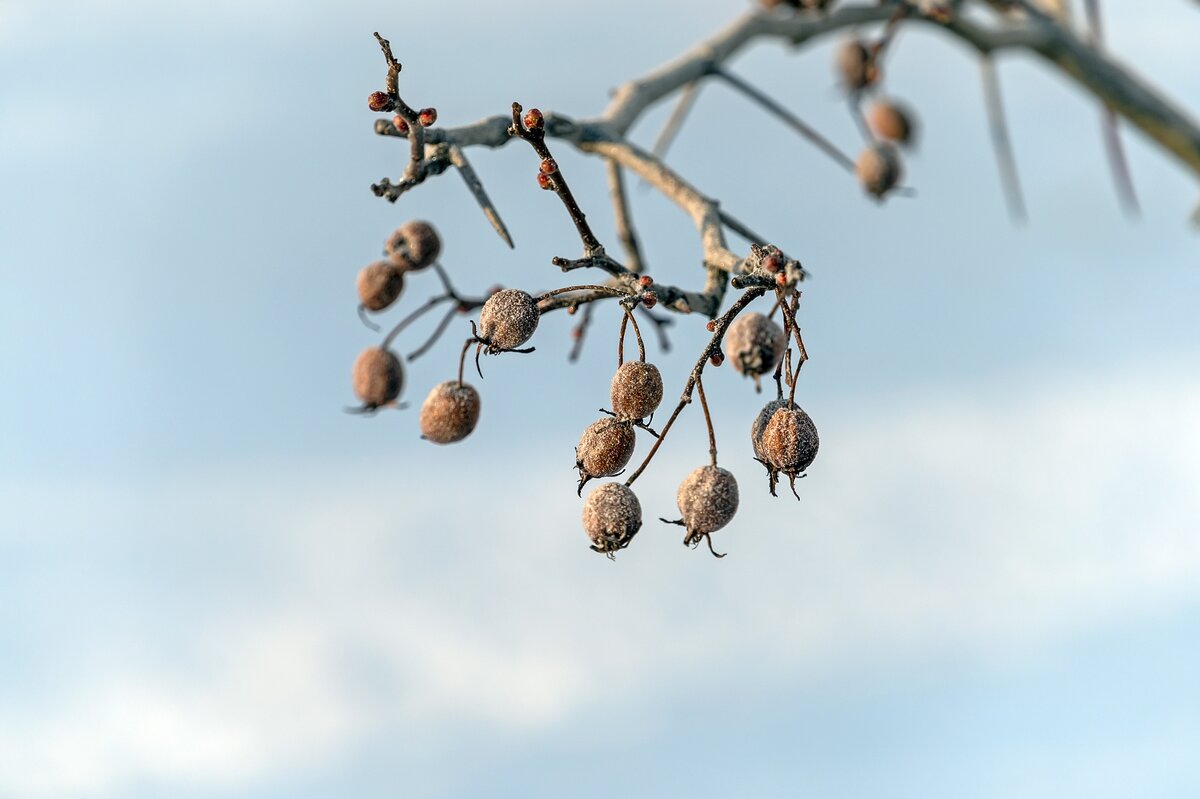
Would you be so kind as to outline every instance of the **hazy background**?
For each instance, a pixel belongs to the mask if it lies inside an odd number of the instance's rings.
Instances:
[[[406,144],[374,136],[365,98],[385,76],[374,29],[396,43],[404,96],[452,126],[505,110],[512,100],[581,116],[600,112],[611,87],[672,57],[743,10],[741,1],[560,3],[3,0],[0,15],[0,797],[320,797],[467,796],[1192,797],[1200,790],[1200,353],[1197,236],[1185,223],[1200,197],[1195,181],[1134,134],[1126,139],[1145,218],[1131,224],[1120,215],[1103,159],[1096,104],[1028,59],[1004,58],[1001,69],[1032,223],[1020,230],[1006,222],[971,54],[935,32],[904,31],[889,59],[888,89],[920,110],[923,137],[907,178],[919,196],[876,207],[835,165],[722,86],[706,88],[670,162],[811,269],[801,314],[810,356],[799,395],[821,430],[822,450],[796,500],[770,497],[746,438],[762,398],[727,368],[709,378],[723,463],[740,477],[742,510],[716,541],[726,560],[680,547],[681,530],[652,521],[674,513],[674,486],[707,456],[700,413],[690,410],[638,486],[648,524],[615,564],[587,550],[570,468],[577,435],[607,400],[617,313],[601,310],[581,364],[567,365],[570,318],[546,318],[533,356],[486,360],[481,426],[465,444],[438,449],[418,440],[415,411],[348,417],[350,363],[375,338],[354,317],[353,278],[401,220],[430,218],[446,238],[443,262],[465,292],[498,282],[541,290],[564,282],[548,260],[579,248],[558,202],[532,185],[536,159],[526,146],[470,154],[519,245],[504,249],[454,175],[434,180],[393,206],[371,196],[369,184],[402,168]],[[1106,2],[1114,50],[1195,111],[1200,93],[1200,16],[1192,3]],[[766,44],[733,65],[850,150],[859,139],[834,88],[828,39],[796,55]],[[632,193],[652,275],[699,286],[698,243],[687,218],[646,190]],[[557,154],[603,240],[613,242],[600,165],[559,145]],[[698,319],[673,328],[674,356],[649,345],[674,397],[703,338]],[[443,345],[409,370],[409,401],[451,375],[464,319]],[[437,290],[432,273],[410,280],[399,314]],[[668,109],[660,107],[634,133],[649,143]],[[418,344],[428,326],[403,336],[402,352]]]

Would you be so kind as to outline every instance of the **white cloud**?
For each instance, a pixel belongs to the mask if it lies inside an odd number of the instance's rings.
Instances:
[[[299,763],[334,763],[348,748],[388,729],[418,729],[434,739],[467,725],[513,735],[567,725],[578,714],[613,704],[635,712],[709,673],[740,674],[769,690],[848,663],[958,650],[989,659],[1016,656],[1068,630],[1091,628],[1195,599],[1200,592],[1200,496],[1200,381],[1173,377],[1193,369],[1053,385],[997,386],[980,396],[912,395],[823,413],[823,450],[797,504],[789,496],[770,501],[758,465],[729,456],[743,487],[741,516],[716,541],[730,556],[718,564],[703,552],[683,552],[677,531],[651,519],[668,511],[674,480],[692,465],[670,454],[639,484],[648,526],[614,565],[586,551],[568,474],[507,475],[473,486],[460,472],[465,450],[412,467],[394,453],[373,464],[249,469],[242,474],[198,475],[149,490],[141,515],[180,524],[179,530],[130,532],[117,551],[183,548],[212,552],[165,589],[144,587],[145,623],[114,641],[107,660],[81,662],[75,685],[0,717],[0,794],[84,797],[118,792],[129,784],[242,784]],[[189,606],[208,592],[213,598],[199,614],[177,614],[192,626],[170,657],[150,607]],[[5,507],[41,508],[35,491],[13,491]],[[128,505],[127,489],[112,501]]]

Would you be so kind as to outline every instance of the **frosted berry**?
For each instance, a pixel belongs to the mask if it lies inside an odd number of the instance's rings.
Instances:
[[[762,439],[766,428],[776,410],[788,406],[787,400],[777,399],[767,403],[757,416],[752,424],[751,433],[752,444],[755,458],[769,467],[767,463],[767,457],[762,447]]]
[[[388,93],[383,91],[377,91],[371,93],[368,98],[368,106],[371,111],[380,112],[386,112],[394,109],[394,101]]]
[[[381,311],[390,306],[401,294],[404,284],[403,270],[391,261],[379,261],[368,265],[359,272],[357,279],[357,292],[363,308],[370,311]]]
[[[584,432],[576,449],[576,467],[580,473],[579,492],[588,480],[599,477],[613,476],[622,471],[632,457],[636,441],[632,425],[627,421],[606,417],[591,424]]]
[[[421,220],[411,220],[397,228],[387,242],[386,249],[391,260],[403,269],[410,271],[415,271],[426,268],[434,262],[440,253],[441,243],[440,237],[431,224]]]
[[[613,557],[614,553],[628,546],[642,526],[642,511],[640,503],[631,489],[621,483],[609,482],[600,486],[590,494],[584,505],[582,516],[583,526],[591,542],[591,549]]]
[[[430,107],[421,109],[418,113],[418,122],[423,127],[430,127],[436,123],[437,117],[437,109]]]
[[[878,76],[877,69],[871,56],[870,52],[864,43],[858,40],[850,40],[843,43],[839,48],[836,55],[836,68],[843,86],[850,91],[859,91],[874,83]]]
[[[612,410],[620,420],[640,420],[649,417],[657,408],[661,401],[663,393],[663,382],[659,371],[655,365],[641,361],[629,361],[622,364],[615,373],[611,385],[611,394]]]
[[[353,389],[363,404],[362,409],[369,411],[390,404],[400,395],[403,386],[404,376],[400,360],[394,353],[379,347],[372,347],[364,350],[357,359],[353,367],[352,376]]]
[[[772,372],[783,357],[788,342],[784,329],[761,313],[752,312],[737,317],[729,327],[725,339],[726,350],[735,371],[753,378],[757,387],[762,376]]]
[[[894,146],[883,142],[869,147],[861,153],[856,163],[856,173],[865,190],[875,198],[882,198],[898,184],[902,175],[902,164],[898,152]]]
[[[677,490],[677,503],[681,516],[681,522],[688,531],[683,543],[690,546],[698,544],[701,538],[707,539],[711,551],[712,547],[710,534],[725,527],[733,518],[738,508],[739,500],[737,481],[729,471],[716,466],[706,465],[695,470],[684,479]]]
[[[433,388],[425,400],[420,411],[419,420],[422,437],[436,444],[447,444],[461,441],[475,429],[480,413],[480,398],[478,392],[471,385],[454,380],[441,383]]]
[[[498,291],[486,301],[480,313],[479,334],[489,353],[519,348],[531,338],[537,328],[540,318],[536,300],[528,293],[518,289],[511,288]]]
[[[796,405],[786,405],[775,411],[763,431],[761,447],[770,472],[772,492],[778,473],[789,476],[792,490],[795,495],[795,480],[806,470],[816,457],[819,446],[819,438],[815,425],[807,413]]]
[[[868,115],[870,126],[879,137],[898,143],[909,143],[913,136],[913,126],[910,114],[904,109],[893,102],[885,101],[878,101],[872,105]]]

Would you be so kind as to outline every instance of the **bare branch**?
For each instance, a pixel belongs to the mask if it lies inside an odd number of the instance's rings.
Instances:
[[[990,133],[1008,209],[1011,218],[1014,222],[1023,223],[1027,218],[1014,156],[1008,132],[999,83],[990,54],[981,57],[980,66],[983,92]]]

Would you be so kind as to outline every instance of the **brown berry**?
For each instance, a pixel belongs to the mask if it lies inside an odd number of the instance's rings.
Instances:
[[[398,114],[393,117],[392,121],[393,125],[400,134],[406,135],[409,131],[409,124],[403,117]]]
[[[894,146],[886,143],[878,143],[863,150],[856,163],[856,173],[865,190],[874,197],[881,198],[897,185],[902,175],[902,165],[898,152]]]
[[[852,91],[860,91],[873,83],[878,75],[873,59],[866,45],[861,40],[850,40],[843,43],[836,53],[836,63],[841,82],[846,89]]]
[[[768,466],[773,494],[776,476],[781,473],[789,476],[792,490],[795,495],[795,480],[806,470],[816,457],[819,447],[819,437],[812,419],[800,407],[793,405],[786,405],[776,410],[762,433],[761,448]]]
[[[540,130],[544,128],[544,115],[538,108],[532,108],[524,115],[524,124],[526,128],[534,130]]]
[[[364,309],[375,312],[383,310],[390,306],[401,294],[404,284],[404,271],[392,261],[378,261],[365,267],[359,272],[357,280],[357,293]]]
[[[370,110],[376,112],[387,112],[394,109],[394,102],[391,96],[387,92],[381,91],[375,91],[370,94],[368,98],[368,105]]]
[[[680,485],[677,492],[677,502],[682,522],[688,531],[684,543],[688,545],[696,545],[700,539],[726,526],[733,519],[738,507],[739,499],[737,482],[732,473],[718,466],[707,465],[698,468],[688,475]]]
[[[430,127],[435,124],[438,116],[436,108],[429,107],[421,109],[418,113],[418,122],[423,127]]]
[[[480,398],[478,392],[471,385],[452,380],[438,384],[432,389],[424,402],[420,411],[419,422],[423,438],[437,444],[447,444],[457,442],[465,438],[475,429],[480,413]]]
[[[430,223],[420,220],[410,220],[396,229],[386,244],[386,249],[392,261],[405,270],[414,271],[426,268],[434,262],[440,253],[441,243],[439,235]]]
[[[549,175],[555,174],[558,170],[558,166],[556,162],[553,158],[545,158],[540,163],[539,168],[540,174]]]
[[[622,471],[631,458],[635,447],[636,439],[631,422],[605,417],[591,424],[583,433],[576,451],[576,467],[580,473],[579,491],[588,480],[597,477],[612,476]]]
[[[395,354],[380,347],[372,347],[364,350],[357,359],[353,367],[352,376],[353,389],[362,402],[364,410],[373,410],[391,403],[400,395],[403,386],[404,376],[400,360]]]
[[[724,357],[722,353],[718,351],[712,354],[710,358],[710,362],[713,367],[720,367],[724,361]]]
[[[761,377],[772,372],[783,357],[787,344],[787,336],[783,328],[761,313],[751,312],[737,317],[730,325],[726,334],[725,345],[735,371],[754,378],[757,386]]]
[[[869,112],[869,124],[879,137],[895,142],[905,144],[910,143],[913,137],[913,126],[910,113],[895,103],[887,101],[879,101],[873,104]]]
[[[613,411],[620,420],[641,420],[652,415],[661,402],[663,393],[663,382],[659,371],[655,365],[641,361],[627,361],[620,366],[612,379],[610,393]]]
[[[484,304],[480,314],[479,329],[480,338],[487,343],[487,351],[491,353],[519,348],[531,338],[537,328],[540,318],[536,300],[528,293],[518,289],[511,288],[501,290],[493,294]]]
[[[615,552],[628,546],[642,526],[642,509],[637,497],[629,487],[617,482],[609,482],[600,486],[590,494],[584,505],[582,516],[583,526],[591,542],[592,549],[612,557]]]

